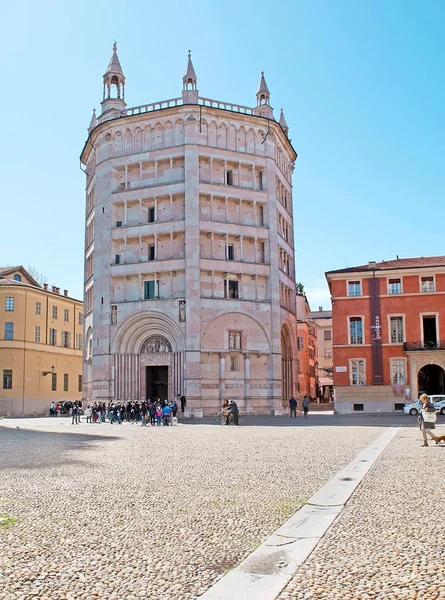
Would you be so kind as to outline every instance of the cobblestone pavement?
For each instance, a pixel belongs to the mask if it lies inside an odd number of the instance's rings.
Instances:
[[[210,586],[215,579],[246,556],[324,483],[383,432],[382,426],[357,421],[349,426],[329,425],[329,417],[320,417],[319,425],[290,427],[270,426],[229,427],[181,424],[177,427],[144,428],[134,425],[72,425],[66,420],[25,420],[18,423],[20,430],[0,426],[0,514],[4,515],[0,531],[0,599],[132,600],[137,598],[155,600],[182,600],[194,598]],[[426,466],[432,472],[439,453],[432,449],[420,449],[407,429],[408,437],[397,442],[404,444],[402,453],[412,480],[414,464],[408,457],[422,455]],[[395,514],[406,500],[402,497],[391,511]],[[416,519],[409,519],[411,530],[417,533]]]
[[[428,600],[445,598],[445,525],[444,510],[445,488],[445,445],[421,448],[422,438],[418,428],[403,428],[362,483],[316,549],[281,594],[279,600],[299,599],[344,600],[380,600],[419,599]],[[442,425],[435,430],[439,434],[445,434],[445,427]]]

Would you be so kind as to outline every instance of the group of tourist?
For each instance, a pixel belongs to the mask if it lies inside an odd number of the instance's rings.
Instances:
[[[151,425],[153,426],[162,424],[166,426],[172,425],[177,422],[177,418],[178,406],[176,400],[169,402],[165,399],[149,400],[143,402],[131,401],[125,403],[117,402],[88,404],[85,410],[86,422],[93,423],[98,423],[107,421],[111,424],[126,422],[135,424],[139,423],[143,426]],[[72,423],[77,422],[74,413],[76,408],[73,408]]]
[[[177,423],[178,404],[174,399],[171,403],[165,399],[158,398],[157,400],[149,400],[141,402],[134,401],[124,402],[111,402],[107,403],[95,402],[91,404],[87,404],[86,408],[82,410],[82,401],[69,402],[69,407],[62,406],[56,403],[52,402],[49,412],[50,416],[57,416],[64,409],[68,409],[71,413],[72,424],[77,424],[81,422],[82,413],[86,418],[86,423],[103,423],[108,421],[110,424],[126,422],[135,424],[139,423],[143,426],[151,425],[154,426],[159,425],[169,426]],[[184,412],[186,404],[185,398],[181,395],[180,399],[182,412]]]

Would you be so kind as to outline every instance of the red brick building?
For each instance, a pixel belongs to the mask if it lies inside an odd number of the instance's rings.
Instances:
[[[445,394],[445,256],[392,260],[327,272],[326,276],[332,297],[333,323],[333,351],[335,406],[338,413],[347,413],[359,411],[376,412],[400,410],[406,399],[416,399],[421,391],[430,394]]]

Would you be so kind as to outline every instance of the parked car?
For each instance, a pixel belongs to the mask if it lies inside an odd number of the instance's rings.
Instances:
[[[445,415],[445,395],[432,395],[431,394],[430,399],[436,409],[441,415]]]
[[[445,416],[445,395],[430,395],[429,398],[431,402],[439,413]],[[421,403],[419,399],[416,402],[405,404],[404,411],[403,409],[404,414],[414,415],[412,416],[418,415],[421,409]]]
[[[405,404],[405,405],[403,410],[404,414],[414,415],[412,416],[418,415],[421,409],[421,403],[419,399],[415,402]]]

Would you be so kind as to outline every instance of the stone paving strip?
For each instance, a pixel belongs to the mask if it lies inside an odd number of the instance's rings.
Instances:
[[[144,428],[134,425],[70,425],[66,419],[63,427],[59,421],[34,431],[21,429],[0,427],[0,511],[11,519],[10,525],[0,527],[0,599],[7,600],[38,598],[42,600],[190,600],[204,593],[215,581],[245,558],[323,485],[382,433],[383,427],[321,425],[314,427],[249,426],[244,428],[183,424],[170,428]],[[28,460],[7,467],[7,460],[25,449]]]
[[[229,598],[243,598],[243,600],[274,600],[291,578],[298,566],[302,565],[343,509],[346,503],[357,487],[398,432],[399,428],[393,427],[388,429],[376,440],[333,478],[319,489],[297,513],[292,516],[239,565],[219,581],[209,590],[201,596],[202,600],[223,600]]]
[[[278,597],[278,600],[429,600],[445,598],[445,523],[444,510],[445,488],[445,445],[421,448],[422,440],[419,430],[403,428],[348,502],[346,507],[309,558],[297,571],[294,577]],[[445,426],[438,426],[436,434],[445,434]]]

